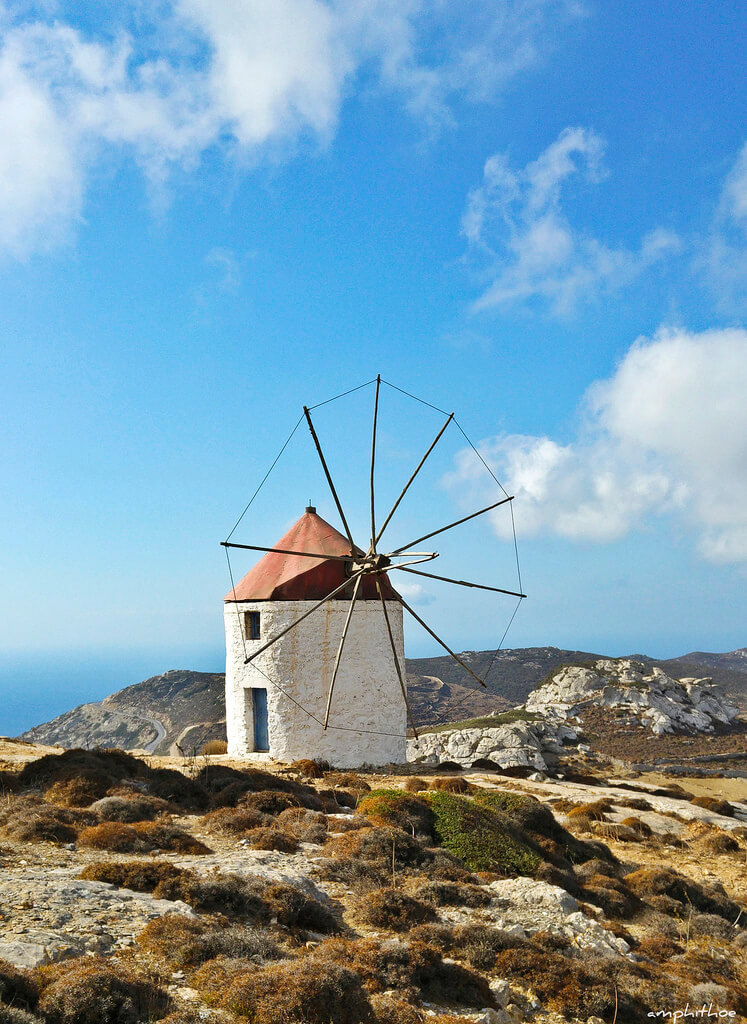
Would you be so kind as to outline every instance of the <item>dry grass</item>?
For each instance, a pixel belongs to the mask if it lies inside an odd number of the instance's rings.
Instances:
[[[255,849],[262,850],[274,850],[286,853],[296,853],[299,848],[298,840],[288,831],[275,827],[258,827],[249,830],[246,834],[246,838],[248,845]]]
[[[410,776],[405,781],[403,786],[404,792],[415,793],[424,791],[428,788],[428,784],[425,779],[415,776]]]
[[[473,793],[476,788],[463,777],[456,776],[452,777],[437,777],[429,782],[428,789],[463,795],[467,795]]]
[[[279,814],[277,818],[277,826],[282,828],[300,842],[306,842],[320,845],[324,843],[328,834],[328,819],[323,813],[312,811],[302,808],[289,808]]]
[[[715,855],[727,855],[741,852],[741,847],[737,840],[727,832],[722,830],[713,830],[701,836],[698,840],[699,847],[706,852]]]
[[[419,836],[431,841],[434,839],[434,815],[427,800],[395,789],[376,789],[362,796],[358,804],[357,811],[376,826],[393,826],[413,836]]]
[[[78,836],[78,841],[81,846],[113,852],[126,853],[139,853],[159,849],[168,851],[195,854],[207,854],[211,852],[208,847],[185,831],[167,822],[144,822],[134,825],[111,821],[106,822],[83,829]]]
[[[729,801],[709,796],[695,796],[690,801],[693,805],[704,808],[722,816],[733,817],[735,813],[734,808]]]
[[[329,764],[325,767],[324,763],[317,760],[309,759],[301,759],[291,763],[289,771],[305,778],[314,779],[323,778],[325,774],[329,769]]]
[[[420,924],[436,920],[436,915],[432,906],[408,895],[398,889],[387,887],[362,896],[355,902],[354,913],[359,921],[372,927],[396,931],[405,931]]]
[[[92,824],[96,820],[95,816],[86,811],[63,808],[44,802],[40,797],[32,795],[15,795],[10,797],[0,810],[0,829],[4,835],[11,839],[21,842],[51,842],[60,844],[75,842],[79,827]]]
[[[691,908],[706,913],[718,915],[732,921],[736,920],[741,908],[728,897],[719,883],[708,884],[700,883],[686,877],[671,869],[642,868],[625,876],[624,881],[635,894],[649,902],[655,897],[665,897],[676,902],[682,911]]]
[[[20,970],[4,959],[0,958],[0,1004],[12,1004],[23,1009],[30,1009],[35,1006],[38,995],[38,986],[28,974]]]
[[[202,824],[208,831],[220,834],[238,835],[268,823],[270,819],[259,811],[242,807],[221,807],[205,815],[202,820]]]
[[[374,1020],[370,1003],[359,976],[348,968],[332,963],[322,963],[308,958],[300,969],[296,963],[279,963],[237,976],[220,1001],[221,1007],[239,1016],[248,1018],[255,1024],[293,1024],[364,1024]]]
[[[41,989],[37,1008],[48,1024],[133,1024],[163,1017],[169,1008],[168,994],[145,975],[119,963],[97,957],[82,957],[38,969],[35,974]]]
[[[227,741],[214,739],[204,743],[201,749],[201,754],[206,756],[215,755],[222,755],[227,753]]]
[[[585,818],[596,821],[605,821],[607,813],[612,810],[612,804],[607,800],[598,800],[587,803],[580,804],[573,807],[568,813],[569,822],[582,818]]]
[[[173,809],[169,803],[156,797],[143,794],[125,795],[108,795],[90,805],[90,811],[103,821],[113,821],[131,824],[137,822],[152,820],[162,815],[170,813]]]
[[[257,964],[281,958],[284,954],[281,948],[271,935],[260,929],[230,925],[223,921],[215,923],[173,914],[169,914],[149,922],[137,938],[139,946],[155,956],[171,968],[194,968],[218,957],[244,960]]]
[[[323,943],[313,952],[313,959],[344,964],[360,976],[366,989],[371,993],[396,992],[397,996],[414,1003],[425,1000],[431,1003],[485,1008],[494,1006],[493,996],[485,979],[460,965],[445,962],[437,949],[418,941],[366,938],[362,939],[333,939]]]

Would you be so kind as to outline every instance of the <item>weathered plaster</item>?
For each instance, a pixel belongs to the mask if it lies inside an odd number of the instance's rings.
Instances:
[[[280,761],[291,762],[298,759],[320,757],[341,768],[406,762],[406,712],[379,601],[359,601],[355,606],[335,686],[328,729],[321,728],[335,656],[350,602],[331,600],[249,664],[245,664],[243,627],[245,611],[260,611],[262,638],[245,642],[248,655],[312,607],[315,602],[229,602],[224,605],[226,636],[226,716],[229,753],[239,757],[252,752],[254,744],[251,699],[245,700],[245,692],[253,687],[267,688],[270,756]],[[388,601],[387,606],[400,662],[404,667],[404,646],[401,604]],[[303,710],[313,713],[318,722]]]

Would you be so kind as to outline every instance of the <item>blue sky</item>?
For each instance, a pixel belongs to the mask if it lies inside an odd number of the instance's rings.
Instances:
[[[456,416],[516,499],[515,512],[527,593],[506,643],[670,656],[692,649],[726,650],[746,645],[747,439],[747,151],[744,132],[743,13],[738,5],[416,0],[209,0],[84,5],[50,2],[0,3],[0,353],[3,571],[0,673],[9,731],[172,666],[220,670],[226,565],[219,547],[301,410],[380,374]],[[403,511],[402,529],[436,526],[491,500],[493,492],[451,427]],[[307,435],[301,429],[235,539],[274,542],[311,497],[324,515],[334,516]],[[319,410],[320,428],[354,518],[365,531],[365,477],[372,388]],[[409,595],[458,649],[494,646],[514,606],[432,586]],[[516,579],[504,509],[494,520],[463,527],[442,545],[441,570],[511,588]],[[387,393],[382,411],[381,501],[394,494],[440,425],[439,415]],[[428,639],[411,630],[408,654],[432,653]]]

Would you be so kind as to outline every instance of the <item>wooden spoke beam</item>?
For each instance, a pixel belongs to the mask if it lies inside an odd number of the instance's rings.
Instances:
[[[375,460],[376,441],[378,410],[381,376],[377,374],[373,419],[370,476],[370,501],[371,523],[371,540],[370,553],[375,554],[376,533],[375,516],[375,491],[374,482]]]
[[[361,569],[352,575],[352,576],[322,599],[292,623],[264,644],[245,659],[244,663],[246,664],[252,661],[298,625],[302,621],[327,602],[332,599],[349,585],[351,581],[357,580],[364,574],[365,570]]]
[[[522,598],[526,598],[525,594],[504,589],[450,578],[410,568],[405,565],[400,565],[394,564],[389,568],[398,569],[413,574],[432,579],[466,587],[484,590]]]
[[[402,605],[410,614],[447,652],[464,669],[483,687],[487,689],[486,685],[482,679],[454,652],[448,646],[424,621],[410,606],[400,595],[397,595],[399,601]]]
[[[375,543],[377,544],[399,505],[427,459],[433,450],[455,415],[451,413],[417,466],[394,504],[385,521],[375,537]]]
[[[404,551],[408,548],[413,547],[423,541],[455,527],[474,518],[478,517],[508,502],[514,500],[514,496],[510,496],[469,515],[462,518],[448,525],[435,530],[408,543],[390,553],[389,558]]]
[[[393,656],[395,667],[403,697],[407,713],[415,738],[418,739],[418,734],[407,695],[406,688],[406,683],[404,679],[397,652],[385,599],[381,587],[379,574],[376,578],[377,591],[381,602],[387,631]]]
[[[332,677],[328,693],[323,728],[326,730],[328,726],[333,692],[348,631],[353,611],[358,595],[359,588],[363,577],[362,572],[356,578],[352,595],[342,633],[336,654]]]
[[[315,553],[272,547],[242,544],[230,542],[220,542],[222,547],[231,548],[236,548],[246,550],[276,553],[328,560],[349,561],[353,558],[357,558],[362,553],[357,550],[353,550],[349,556],[332,555],[321,553]]]
[[[354,541],[333,482],[317,435],[311,419],[309,409],[304,405],[303,410],[329,486],[334,500],[343,526],[351,546],[351,550],[355,548]]]

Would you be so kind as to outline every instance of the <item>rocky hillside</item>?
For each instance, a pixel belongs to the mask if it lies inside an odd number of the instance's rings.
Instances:
[[[118,747],[124,749],[140,749],[152,753],[178,753],[179,746],[188,754],[210,739],[225,739],[224,675],[220,673],[202,673],[185,670],[172,670],[119,691],[100,702],[83,705],[25,733],[19,738],[38,743],[59,745],[70,748]]]
[[[595,749],[601,750],[598,733],[586,728],[585,713],[592,712],[591,725],[604,736],[605,729],[621,739],[620,756],[631,760],[640,748],[641,737],[662,737],[668,734],[704,735],[720,732],[731,736],[735,729],[743,739],[743,731],[737,720],[739,709],[708,677],[675,680],[657,666],[651,668],[630,659],[598,659],[590,666],[562,666],[529,695],[524,705],[508,714],[499,714],[430,731],[408,744],[408,756],[416,762],[430,764],[449,762],[468,767],[490,764],[506,768],[525,768],[544,770],[556,763],[570,744],[588,752],[593,737]]]
[[[68,747],[116,747],[162,753],[192,752],[211,739],[225,739],[224,678],[223,673],[202,673],[185,670],[173,670],[126,688],[97,703],[86,704],[24,733],[22,739]],[[529,694],[556,670],[565,664],[595,664],[600,656],[586,652],[546,647],[479,652],[469,651],[460,654],[479,676],[487,676],[488,690],[483,690],[450,656],[407,660],[409,697],[417,726],[429,727],[502,712],[525,702]],[[659,663],[640,655],[639,659],[648,670],[660,665],[670,675],[695,676],[712,675],[727,694],[747,709],[747,657],[742,650],[723,655],[694,653],[683,658]],[[684,666],[682,673],[666,666]],[[693,660],[697,658],[706,659],[700,667]]]

